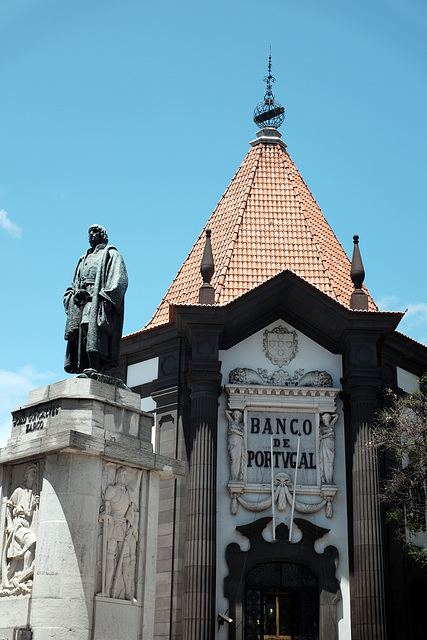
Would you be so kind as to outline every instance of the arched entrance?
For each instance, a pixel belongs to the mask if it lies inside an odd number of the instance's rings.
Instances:
[[[339,583],[334,574],[339,561],[337,548],[328,545],[320,555],[314,548],[315,542],[330,531],[301,518],[295,518],[294,522],[302,533],[302,538],[296,543],[289,542],[289,529],[283,522],[276,527],[276,540],[270,543],[261,535],[272,518],[266,517],[235,528],[250,541],[250,548],[243,552],[237,543],[230,543],[225,551],[230,574],[224,579],[224,594],[229,602],[229,615],[232,621],[228,626],[228,640],[283,640],[283,637],[292,640],[337,640],[337,616],[336,605],[341,596]],[[290,620],[290,631],[286,631],[288,622],[281,624],[283,620]],[[310,621],[305,628],[302,618]],[[271,625],[266,619],[271,616]]]
[[[245,640],[306,640],[316,640],[319,636],[318,580],[308,568],[297,564],[281,562],[270,562],[256,565],[245,576]]]

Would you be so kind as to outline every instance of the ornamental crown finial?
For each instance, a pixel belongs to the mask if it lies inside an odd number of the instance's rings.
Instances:
[[[272,74],[271,51],[271,45],[270,50],[268,69],[268,75],[263,78],[266,83],[266,90],[263,101],[257,104],[254,111],[254,123],[261,129],[268,127],[278,129],[284,121],[285,115],[285,109],[280,103],[276,101],[272,88],[272,84],[276,81]]]

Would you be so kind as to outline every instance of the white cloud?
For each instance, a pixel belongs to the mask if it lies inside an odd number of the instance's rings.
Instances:
[[[20,226],[10,220],[6,211],[0,208],[0,227],[4,229],[8,234],[15,238],[20,238],[22,234],[22,230]]]
[[[406,315],[406,317],[414,321],[421,323],[427,323],[427,303],[417,303],[415,304],[408,304],[408,309]]]
[[[405,311],[404,315],[397,327],[398,331],[422,343],[427,345],[427,303],[423,302],[413,303],[401,302],[396,295],[386,295],[376,301],[380,311]]]
[[[54,199],[57,200],[66,200],[67,198],[67,194],[64,192],[55,192],[54,195]]]
[[[380,311],[394,311],[399,310],[399,305],[397,296],[393,295],[388,296],[384,296],[377,300],[376,302]]]
[[[397,330],[409,336],[422,343],[427,345],[427,303],[409,303],[407,306],[407,311],[397,328]]]
[[[54,375],[50,372],[43,372],[37,371],[33,366],[29,365],[20,369],[16,372],[10,371],[0,370],[0,387],[1,391],[0,398],[0,446],[5,446],[6,442],[10,435],[11,427],[11,410],[28,403],[28,394],[30,390],[43,386],[52,382]]]

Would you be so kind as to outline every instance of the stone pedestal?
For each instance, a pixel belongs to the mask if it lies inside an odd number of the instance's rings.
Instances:
[[[0,451],[1,512],[0,517],[1,564],[0,611],[0,640],[48,640],[137,640],[153,638],[159,481],[184,474],[183,463],[153,453],[151,442],[152,416],[141,411],[139,395],[93,379],[73,378],[31,392],[28,405],[13,411],[12,433],[6,447]]]

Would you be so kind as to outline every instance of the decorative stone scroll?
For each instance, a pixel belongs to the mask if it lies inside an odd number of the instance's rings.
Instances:
[[[285,473],[279,473],[275,476],[274,483],[274,501],[279,511],[285,511],[287,507],[292,505],[293,497],[293,487],[290,476]],[[239,503],[246,509],[253,512],[260,512],[270,508],[272,504],[273,499],[272,495],[261,501],[248,501],[236,492],[230,494],[232,498],[231,511],[232,515],[237,515],[237,503]],[[326,505],[326,514],[328,518],[332,517],[332,502],[333,496],[321,493],[320,494],[322,498],[318,503],[307,503],[296,500],[294,507],[297,512],[306,514],[318,512]]]
[[[1,577],[0,596],[25,595],[31,592],[34,572],[35,550],[37,540],[35,530],[35,516],[39,503],[39,497],[37,487],[38,467],[34,464],[30,464],[25,468],[22,486],[17,487],[6,502],[6,527],[5,538],[1,558]]]
[[[335,454],[335,425],[338,419],[335,401],[339,389],[331,387],[301,387],[256,385],[247,383],[238,385],[227,385],[225,388],[229,398],[225,413],[228,420],[228,447],[230,470],[228,489],[231,500],[231,513],[236,516],[239,506],[253,512],[261,512],[271,508],[273,501],[279,511],[291,510],[293,498],[295,474],[297,472],[295,511],[306,514],[316,512],[324,508],[328,519],[333,515],[332,502],[338,490],[333,481]],[[271,467],[273,467],[273,489],[271,485]]]
[[[141,475],[139,471],[112,464],[106,464],[104,468],[103,481],[102,505],[99,520],[101,528],[99,540],[99,558],[101,569],[101,590],[98,595],[111,598],[123,599],[136,603],[135,595],[136,553],[139,530],[139,491]]]

